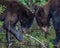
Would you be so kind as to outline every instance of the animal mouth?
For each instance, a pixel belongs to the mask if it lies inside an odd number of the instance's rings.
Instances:
[[[22,28],[22,32],[26,34],[27,32],[27,28]]]
[[[47,26],[43,26],[42,28],[41,26],[42,31],[44,32],[48,32],[48,27]]]

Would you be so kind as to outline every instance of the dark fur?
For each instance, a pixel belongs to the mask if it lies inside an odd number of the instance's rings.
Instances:
[[[46,23],[49,23],[51,17],[53,22],[53,25],[56,33],[56,39],[54,40],[54,44],[58,44],[60,42],[60,25],[59,25],[60,24],[60,0],[48,0],[47,4],[42,7],[43,8],[43,10],[42,9],[40,11],[42,10],[42,13],[41,12],[39,13],[39,9],[37,14],[38,16],[36,17],[37,18],[37,22],[40,25],[41,22],[42,22],[41,20],[41,16],[43,16],[42,20],[45,21],[43,22],[44,25],[44,22]],[[42,14],[44,14],[44,16]],[[46,19],[44,17],[46,17]],[[47,24],[45,24],[46,26]],[[39,8],[39,7],[38,8]],[[43,10],[44,10],[44,11]],[[39,13],[39,14],[38,13]],[[40,13],[41,13],[41,14]],[[40,15],[39,15],[40,14]],[[43,19],[44,18],[44,19]]]
[[[42,28],[43,27],[47,27],[48,28],[50,25],[49,20],[50,22],[49,16],[48,18],[50,6],[49,2],[50,1],[46,2],[47,3],[43,6],[42,7],[35,5],[33,7],[35,11],[34,12],[36,19],[37,23],[42,31],[45,32]],[[47,35],[48,31],[48,29],[47,28],[46,35]],[[47,37],[47,36],[46,36],[46,37]]]
[[[15,25],[17,22],[18,21],[20,21],[22,27],[27,28],[29,28],[31,25],[33,21],[34,17],[34,16],[30,10],[28,9],[22,4],[16,1],[4,1],[6,0],[3,1],[1,0],[0,4],[7,6],[6,7],[6,11],[5,9],[4,13],[0,14],[0,20],[4,21],[4,26],[3,26],[5,30],[6,28],[6,30],[11,32],[15,31],[16,33],[16,29],[14,29]],[[9,29],[9,27],[10,27],[10,28]]]
[[[58,44],[60,41],[60,0],[54,0],[50,1],[51,6],[50,7],[50,13],[53,23],[54,28],[56,33],[56,39],[54,40],[54,44]]]
[[[56,33],[56,37],[53,42],[54,45],[55,43],[55,45],[59,43],[60,41],[60,24],[59,26],[60,22],[60,0],[48,0],[48,4],[46,4],[50,7],[45,7],[49,9],[49,10],[48,14],[49,12],[48,17],[49,21],[51,17],[52,19],[53,25]]]
[[[49,25],[48,23],[50,23],[46,21],[49,19],[47,19],[49,14],[50,6],[49,1],[47,1],[45,5],[41,7],[36,5],[33,6],[33,7],[35,11],[34,13],[36,17],[37,24],[42,27],[43,26],[48,26],[46,25],[50,26]]]

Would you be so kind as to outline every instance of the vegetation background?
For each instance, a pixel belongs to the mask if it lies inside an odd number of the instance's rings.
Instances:
[[[53,48],[52,40],[55,38],[55,32],[54,29],[52,25],[50,27],[48,32],[49,33],[47,39],[46,38],[44,38],[44,35],[45,35],[43,32],[40,31],[39,27],[36,22],[35,19],[34,19],[33,25],[31,26],[31,28],[29,29],[29,32],[30,32],[30,36],[32,36],[33,38],[30,37],[26,37],[26,35],[24,35],[24,40],[25,42],[29,42],[34,45],[34,44],[39,44],[38,40],[41,42],[45,42],[49,44],[49,48]],[[25,5],[26,7],[30,8],[32,6],[32,4],[35,4],[39,6],[43,6],[46,2],[45,0],[19,0],[19,2],[20,2]],[[2,21],[0,21],[0,43],[2,41],[4,42],[6,40],[5,38],[7,37],[5,37],[5,30],[2,27],[3,26],[3,22]],[[6,7],[0,4],[0,14],[2,14],[4,11]],[[0,46],[0,48],[5,48],[4,45]],[[20,48],[28,48],[29,47],[24,46]],[[35,48],[35,47],[30,47],[30,48]],[[18,26],[15,27],[18,28]],[[18,41],[16,40],[15,41],[17,41],[18,44]],[[29,9],[32,10],[32,9]],[[14,40],[14,39],[11,39]],[[34,38],[36,38],[34,39]],[[36,40],[36,39],[38,39]]]

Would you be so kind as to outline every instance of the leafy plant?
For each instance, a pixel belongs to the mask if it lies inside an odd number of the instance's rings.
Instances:
[[[5,6],[1,5],[0,6],[0,14],[4,12],[6,8]]]

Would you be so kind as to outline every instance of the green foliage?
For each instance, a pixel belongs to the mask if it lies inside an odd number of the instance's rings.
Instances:
[[[21,2],[25,5],[27,6],[32,4],[36,4],[40,6],[42,6],[47,2],[44,0],[40,0],[39,2],[35,2],[38,0],[30,0],[32,1],[24,0],[18,0]]]
[[[22,4],[27,5],[26,2],[26,0],[19,0]]]
[[[49,48],[54,48],[53,44],[51,43],[49,43]]]
[[[41,3],[41,6],[45,4],[47,2],[45,0],[41,0],[40,5]]]
[[[5,11],[6,7],[2,5],[0,5],[0,14],[1,14]]]

